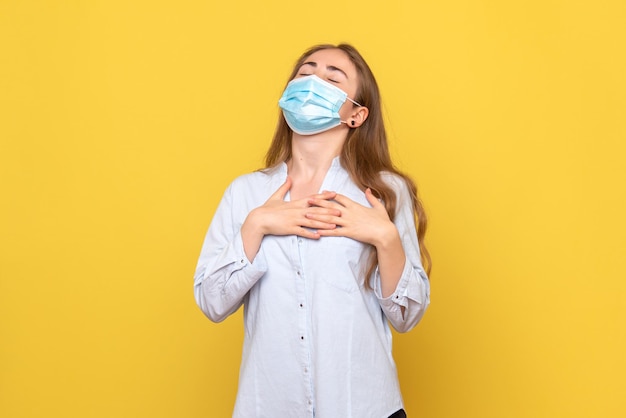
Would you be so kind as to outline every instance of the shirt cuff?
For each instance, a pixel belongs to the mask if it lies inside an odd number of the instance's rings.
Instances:
[[[200,286],[210,275],[209,270],[216,272],[220,270],[228,274],[218,274],[214,289],[222,289],[222,291],[229,281],[233,273],[241,271],[245,269],[243,277],[247,280],[255,280],[262,276],[267,270],[267,264],[262,245],[252,263],[248,260],[243,246],[243,242],[240,232],[234,236],[232,241],[226,247],[217,260],[215,264],[205,266],[205,270],[197,279],[194,286]]]
[[[395,290],[389,297],[382,297],[381,280],[378,266],[374,273],[374,285],[373,287],[375,294],[379,300],[381,306],[389,308],[397,308],[400,306],[407,308],[409,304],[409,299],[421,304],[424,302],[422,299],[423,292],[421,291],[422,283],[420,283],[421,275],[414,273],[414,268],[407,257],[402,273]]]
[[[255,273],[265,273],[267,270],[267,264],[264,250],[262,244],[251,263],[246,256],[243,244],[243,240],[240,233],[235,235],[235,237],[232,246],[237,256],[237,263],[236,270],[245,268],[249,268],[251,275],[255,275]]]

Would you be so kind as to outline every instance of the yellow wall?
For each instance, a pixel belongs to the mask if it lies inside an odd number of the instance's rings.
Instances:
[[[216,326],[202,316],[192,297],[192,277],[203,236],[224,188],[237,175],[259,167],[275,123],[278,98],[293,61],[304,48],[318,42],[351,41],[363,52],[380,81],[397,163],[417,179],[431,219],[428,240],[434,260],[431,309],[415,331],[396,337],[395,350],[410,417],[626,417],[626,234],[625,221],[626,9],[623,0],[603,1],[394,1],[328,2],[256,1],[2,1],[0,5],[0,417],[229,417],[235,393],[242,329],[240,314]]]

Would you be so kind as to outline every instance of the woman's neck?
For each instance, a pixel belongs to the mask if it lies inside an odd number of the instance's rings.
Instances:
[[[306,136],[302,136],[294,133],[292,139],[292,157],[287,163],[288,173],[292,181],[291,195],[291,199],[294,200],[318,193],[327,172],[331,165],[334,158],[340,155],[346,136],[344,132],[334,132],[331,130],[318,135]]]

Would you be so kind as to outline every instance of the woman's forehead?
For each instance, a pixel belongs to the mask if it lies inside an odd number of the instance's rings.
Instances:
[[[346,53],[339,49],[325,49],[323,50],[317,51],[305,58],[303,62],[306,63],[314,63],[320,66],[334,66],[346,71],[356,72],[356,68]]]
[[[324,65],[328,65],[341,63],[354,69],[354,65],[350,59],[347,54],[340,49],[332,48],[334,49],[324,49],[315,52],[310,55],[304,59],[304,62],[313,62]]]

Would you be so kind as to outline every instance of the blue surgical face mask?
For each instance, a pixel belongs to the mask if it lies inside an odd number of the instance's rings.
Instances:
[[[359,106],[354,100],[350,99],[344,91],[314,75],[298,78],[289,82],[279,102],[288,125],[295,132],[302,135],[313,135],[334,128],[342,123],[338,111],[347,99]]]

